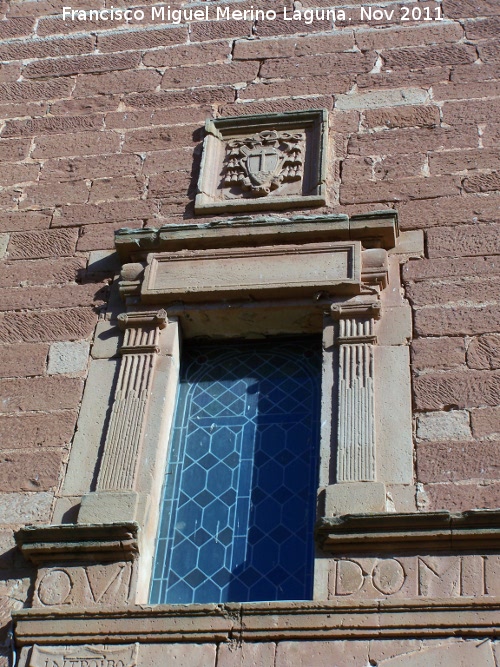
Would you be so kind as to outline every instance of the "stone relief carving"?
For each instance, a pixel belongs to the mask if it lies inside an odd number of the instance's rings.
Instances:
[[[112,648],[108,647],[99,648],[95,646],[87,645],[75,647],[40,647],[34,644],[27,667],[136,667],[137,661],[138,643]]]
[[[330,564],[329,577],[329,598],[375,599],[386,597],[394,597],[399,599],[418,598],[450,598],[496,596],[500,593],[499,577],[500,573],[500,555],[481,555],[435,554],[433,555],[417,555],[382,558],[378,557],[358,557],[333,559]]]
[[[38,573],[33,602],[33,607],[46,607],[64,605],[89,606],[126,604],[129,600],[132,575],[132,562],[118,562],[93,565],[65,567],[41,568]]]
[[[303,159],[303,150],[305,135],[301,133],[278,132],[270,130],[266,130],[252,136],[233,140],[228,143],[226,149],[226,159],[224,183],[229,186],[238,185],[244,190],[257,197],[265,196],[285,182],[300,181],[302,177]]]
[[[210,213],[252,210],[271,210],[318,206],[326,204],[326,192],[325,188],[326,172],[327,112],[323,110],[222,118],[207,121],[201,168],[195,205],[195,213]]]

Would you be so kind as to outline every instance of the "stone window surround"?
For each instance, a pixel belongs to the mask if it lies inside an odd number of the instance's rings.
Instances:
[[[81,502],[78,525],[138,522],[140,563],[136,577],[138,594],[130,597],[138,603],[146,603],[172,415],[174,410],[182,331],[183,336],[229,336],[293,334],[323,331],[324,357],[319,514],[326,517],[356,512],[415,511],[414,498],[408,341],[411,337],[411,313],[401,294],[398,265],[409,257],[422,254],[421,232],[399,233],[395,211],[381,211],[359,216],[329,215],[249,219],[169,226],[156,230],[120,230],[115,243],[123,265],[118,288],[126,305],[112,303],[116,319],[99,323],[82,411],[55,520],[61,520],[68,508]],[[238,266],[247,256],[268,267],[282,260],[283,284],[273,283],[268,293],[246,270],[247,284],[232,290]],[[177,278],[161,266],[169,267],[168,258],[195,257],[204,276],[200,287],[182,294],[186,274]],[[204,274],[208,256],[218,260],[222,249],[227,263],[222,282],[209,271]],[[316,561],[314,599],[325,599],[326,578],[320,556]],[[315,252],[315,266],[334,271],[333,280],[308,276],[309,249]],[[346,415],[346,427],[336,428],[336,410]],[[121,363],[116,354],[118,328],[122,331]],[[352,411],[352,399],[364,407],[362,413]],[[353,441],[363,444],[356,452],[348,450]],[[332,444],[338,442],[338,457],[332,456]],[[295,286],[289,287],[292,276],[298,276]],[[215,282],[207,286],[207,276]],[[100,432],[107,433],[104,444]]]

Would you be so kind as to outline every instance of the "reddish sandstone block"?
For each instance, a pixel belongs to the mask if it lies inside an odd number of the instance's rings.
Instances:
[[[106,301],[108,294],[108,284],[93,284],[44,287],[17,287],[0,289],[0,311],[18,310],[60,308],[82,306],[102,305]]]
[[[476,409],[471,411],[471,418],[472,430],[475,437],[481,437],[488,436],[493,434],[500,433],[500,407],[493,407],[489,408]]]
[[[489,334],[481,336],[473,339],[469,345],[467,352],[467,364],[470,368],[479,369],[496,369],[500,368],[500,335]]]
[[[39,312],[13,312],[0,314],[0,342],[5,344],[21,342],[65,341],[87,339],[93,331],[98,317],[91,308],[73,308],[68,309]],[[47,408],[18,408],[21,409],[59,409],[55,406],[50,407],[50,401]],[[72,405],[64,407],[75,407]]]
[[[359,72],[361,73],[370,71],[374,65],[376,60],[376,54],[372,53],[365,54],[357,52],[351,53],[327,54],[321,56],[304,56],[300,58],[290,60],[286,59],[271,59],[264,62],[260,71],[260,76],[264,78],[281,78],[315,76],[322,71],[326,71],[332,74],[346,73],[347,74]]]
[[[402,49],[391,49],[382,53],[385,67],[393,69],[397,68],[408,69],[415,69],[436,66],[441,66],[472,63],[477,59],[477,53],[475,48],[471,45],[459,44],[448,45],[444,44],[440,44],[423,47],[417,47]]]
[[[299,39],[295,38],[271,39],[258,39],[240,40],[235,43],[233,54],[233,60],[253,60],[275,58],[297,57],[307,55],[316,55],[322,53],[333,53],[345,51],[352,49],[354,45],[353,32],[338,32],[333,34],[319,36],[315,35],[304,36]]]
[[[373,175],[376,180],[386,180],[416,177],[423,173],[425,158],[422,154],[404,155],[389,156],[374,160],[373,169]]]
[[[57,227],[95,224],[103,222],[112,222],[125,221],[131,219],[145,219],[152,218],[157,211],[157,207],[154,202],[141,200],[139,201],[112,202],[95,205],[80,205],[66,206],[59,209],[54,216],[52,226]],[[119,223],[116,228],[124,225]]]
[[[22,451],[4,452],[0,453],[0,489],[5,492],[20,491],[46,491],[57,485],[64,454],[60,451],[45,450],[42,457],[38,452],[30,450]]]
[[[314,76],[301,78],[297,78],[287,81],[268,81],[261,83],[251,83],[244,89],[238,91],[238,99],[257,99],[279,97],[284,97],[306,95],[321,95],[328,91],[330,94],[339,93],[346,93],[352,88],[353,82],[353,78],[346,75],[338,76]],[[354,129],[357,130],[358,126]]]
[[[227,64],[221,63],[210,65],[195,65],[186,67],[172,68],[167,68],[162,80],[161,86],[165,89],[187,88],[208,85],[227,85],[242,82],[250,82],[256,78],[259,68],[259,63],[253,62],[235,62]]]
[[[349,137],[348,150],[351,155],[376,155],[405,154],[414,152],[416,145],[421,152],[449,148],[478,148],[478,138],[477,127],[470,125],[453,128],[410,128],[398,129],[370,134],[360,134]]]
[[[415,312],[415,332],[419,335],[426,336],[431,335],[461,335],[465,334],[472,335],[500,331],[500,314],[498,306],[482,306],[470,307],[464,306],[451,308],[423,308]]]
[[[402,229],[412,229],[442,226],[448,226],[455,223],[464,223],[491,222],[500,221],[500,195],[492,194],[486,197],[472,194],[464,196],[441,197],[424,202],[407,202],[398,206],[399,221]],[[471,231],[470,227],[467,231]]]
[[[487,147],[492,146],[500,146],[500,123],[492,123],[487,124],[482,133],[482,137],[483,145]]]
[[[217,42],[207,42],[196,44],[173,46],[162,49],[157,49],[147,52],[143,56],[143,63],[148,67],[177,67],[191,64],[208,63],[219,61],[226,61],[231,53],[229,41],[219,41]]]
[[[446,173],[454,173],[468,169],[500,169],[500,152],[494,149],[483,148],[479,149],[474,149],[455,151],[451,151],[432,153],[428,155],[430,171],[435,174]]]
[[[123,152],[146,152],[165,149],[169,149],[185,147],[190,147],[196,142],[200,141],[203,135],[202,128],[196,125],[161,127],[143,129],[130,131],[126,133],[123,148]]]
[[[387,72],[383,71],[376,73],[360,74],[357,78],[357,85],[359,90],[363,92],[370,89],[375,90],[382,88],[423,87],[426,88],[436,83],[441,83],[449,81],[450,75],[450,67],[433,67],[414,71],[395,70]]]
[[[72,410],[66,410],[57,412],[45,413],[25,414],[18,416],[0,416],[0,447],[4,449],[50,447],[61,447],[69,444],[73,436],[77,416],[77,412]]]
[[[84,203],[89,199],[90,184],[83,180],[81,181],[66,181],[62,183],[38,183],[25,188],[25,197],[20,203],[20,208],[39,208],[55,206],[59,206],[72,203]]]
[[[474,18],[496,15],[500,15],[500,8],[496,0],[443,0],[443,12],[446,17],[462,19],[467,17]]]
[[[29,182],[36,181],[40,168],[39,164],[8,164],[10,163],[2,164],[0,162],[0,181],[4,187],[10,185]]]
[[[0,379],[1,413],[13,413],[21,411],[37,411],[73,409],[79,405],[84,382],[78,378],[68,378],[59,376],[19,379]]]
[[[491,97],[493,96],[500,95],[500,81],[489,81],[486,85],[484,81],[473,81],[469,82],[451,82],[443,84],[437,84],[432,87],[433,97],[434,100],[464,100],[468,98],[475,98],[484,97],[487,89],[487,95]],[[473,66],[479,74],[482,68],[475,65]]]
[[[43,285],[64,284],[70,282],[74,282],[82,274],[86,264],[86,260],[81,257],[72,257],[66,258],[60,257],[56,263],[52,259],[30,260],[19,260],[12,262],[4,262],[0,263],[0,283],[5,287],[17,287],[25,285]]]
[[[483,62],[488,63],[493,63],[497,64],[500,60],[500,46],[497,40],[484,43],[478,43],[478,50],[479,56]]]
[[[34,375],[41,375],[44,373],[48,351],[48,345],[44,344],[33,344],[29,345],[10,345],[0,346],[0,357],[2,360],[0,366],[0,377],[22,377]],[[2,439],[0,435],[0,443]]]
[[[90,179],[136,174],[141,171],[141,159],[138,155],[128,154],[124,155],[120,154],[111,154],[109,155],[95,156],[88,158],[73,157],[69,158],[49,159],[43,162],[40,179],[45,180]]]
[[[100,52],[132,51],[136,50],[153,49],[172,44],[179,44],[187,41],[188,31],[187,26],[182,26],[176,27],[170,26],[153,29],[149,28],[147,29],[131,30],[125,33],[110,34],[97,36],[97,47]]]
[[[417,306],[434,305],[456,302],[479,303],[496,300],[500,300],[500,286],[497,278],[485,279],[462,278],[457,280],[449,281],[442,283],[437,283],[429,281],[424,281],[412,284],[407,287],[407,295],[413,305]]]
[[[160,83],[161,79],[161,74],[152,70],[128,70],[95,75],[89,74],[78,77],[73,94],[74,98],[85,98],[92,95],[106,95],[121,94],[129,92],[137,93],[155,90]]]
[[[500,32],[500,18],[496,17],[489,17],[491,18],[475,19],[469,19],[464,22],[466,35],[467,39],[474,40],[480,40],[497,37]]]
[[[444,337],[438,338],[422,338],[413,340],[411,348],[411,353],[412,365],[414,369],[419,370],[430,368],[449,370],[465,364],[465,344],[463,338],[453,337],[448,338]]]
[[[395,108],[373,109],[364,111],[365,125],[369,128],[381,127],[392,128],[417,127],[433,127],[439,125],[440,121],[439,108],[433,105],[428,106],[404,106]]]
[[[474,483],[466,484],[443,483],[425,485],[424,490],[427,498],[426,511],[444,510],[456,512],[482,508],[489,509],[494,509],[500,506],[500,483],[496,482],[478,482]]]
[[[238,104],[229,104],[222,107],[222,115],[234,115],[236,116],[254,114],[278,113],[301,110],[309,110],[312,108],[323,108],[331,110],[333,106],[333,97],[326,95],[318,95],[316,98],[310,97],[303,99],[298,98],[296,99],[291,98],[265,101],[261,101]]]
[[[443,106],[443,119],[445,123],[456,125],[467,123],[484,123],[497,116],[500,111],[500,101],[496,99],[478,100],[470,101],[446,102]]]
[[[393,26],[381,29],[359,29],[355,31],[356,45],[362,50],[387,49],[394,49],[399,47],[418,46],[426,44],[439,44],[458,41],[463,38],[463,29],[458,23],[436,24]]]
[[[188,191],[192,185],[192,181],[191,174],[187,172],[170,172],[151,177],[149,182],[148,197],[168,198],[171,197],[182,197],[189,198]]]
[[[133,176],[121,176],[123,177],[106,178],[93,181],[89,199],[90,204],[96,202],[116,199],[141,198],[144,188],[144,179]]]
[[[466,192],[481,192],[496,191],[500,190],[500,172],[492,172],[490,173],[485,173],[475,174],[463,179],[463,187]]]
[[[21,65],[17,63],[12,63],[8,64],[2,63],[0,66],[0,83],[6,82],[15,81],[20,77],[21,73]]]
[[[35,21],[35,16],[29,17],[21,17],[6,19],[0,21],[0,40],[4,40],[19,37],[29,36],[33,32]]]
[[[235,38],[248,36],[252,35],[253,21],[239,21],[230,19],[228,20],[202,22],[193,22],[190,27],[190,38],[192,42],[199,42],[224,39],[225,38]]]
[[[78,55],[91,52],[94,47],[95,39],[89,35],[84,37],[74,38],[25,40],[13,42],[8,42],[0,46],[0,60],[5,61],[18,60],[53,57],[67,55]]]
[[[469,276],[496,275],[500,274],[500,266],[495,256],[491,257],[477,257],[411,261],[403,266],[403,276],[405,280],[413,280],[417,281],[432,278],[443,278],[457,276]]]
[[[87,226],[82,228],[80,237],[77,246],[77,251],[83,251],[107,249],[114,249],[114,232],[121,226],[132,228],[142,228],[142,221],[126,219],[120,226],[115,223],[109,224],[98,224]]]
[[[24,159],[28,154],[31,143],[29,139],[14,139],[10,140],[6,139],[0,139],[0,161],[15,162],[15,161]]]
[[[192,149],[187,148],[162,151],[156,151],[147,153],[142,169],[143,173],[148,175],[166,172],[185,171],[191,171],[193,165],[199,158],[199,153],[195,153]]]
[[[500,373],[496,371],[470,371],[439,373],[441,374],[431,373],[414,378],[415,406],[418,410],[439,410],[450,407],[462,408],[499,405],[500,399]]]
[[[71,91],[72,83],[70,80],[53,80],[55,81],[33,82],[29,81],[23,82],[16,82],[0,84],[0,102],[27,100],[31,101],[40,100],[45,101],[69,96]]]
[[[212,117],[212,108],[208,105],[202,106],[175,107],[164,109],[142,110],[129,110],[125,112],[107,113],[105,120],[106,128],[133,129],[146,128],[155,126],[195,124],[203,126],[206,119]]]
[[[31,63],[24,68],[23,75],[27,78],[58,77],[86,73],[93,73],[132,69],[138,65],[140,61],[140,53],[127,52],[122,54],[90,55],[39,60],[39,61]]]
[[[8,250],[10,259],[32,259],[48,257],[57,257],[73,254],[78,235],[76,230],[49,230],[45,231],[36,231],[17,233],[12,234]]]
[[[436,482],[481,479],[498,479],[500,475],[500,468],[498,464],[498,458],[500,451],[500,442],[484,442],[461,442],[423,443],[417,444],[417,478],[420,482],[429,483]]]
[[[97,155],[118,152],[120,145],[120,136],[114,132],[92,132],[82,132],[63,134],[37,136],[34,140],[35,144],[35,148],[32,154],[32,158],[43,158],[65,156]]]
[[[427,232],[428,248],[428,252],[429,258],[463,255],[492,255],[500,253],[500,230],[499,225],[495,224],[489,225],[464,225],[453,227],[447,227],[432,229]]]
[[[135,108],[142,108],[147,109],[151,108],[180,107],[191,105],[196,105],[219,104],[235,100],[235,90],[231,87],[219,87],[217,88],[205,88],[177,91],[166,91],[137,95],[135,94],[126,96],[124,101],[126,105]]]
[[[41,134],[73,132],[92,130],[97,130],[103,127],[103,123],[104,119],[102,115],[87,116],[38,118],[33,118],[26,120],[12,120],[7,122],[2,130],[2,137],[25,136],[32,136],[37,134]]]
[[[52,213],[48,211],[24,212],[16,211],[11,213],[4,213],[0,218],[0,232],[19,231],[41,229],[48,229],[52,218]]]
[[[411,178],[403,180],[398,179],[392,181],[386,180],[375,183],[367,181],[346,184],[342,183],[340,189],[340,203],[345,204],[367,202],[388,202],[412,199],[422,199],[458,193],[460,188],[460,177],[448,176],[431,178]]]
[[[77,99],[58,100],[50,105],[51,114],[60,115],[91,114],[97,112],[113,111],[117,109],[120,103],[120,96],[106,95],[108,96],[88,97]]]

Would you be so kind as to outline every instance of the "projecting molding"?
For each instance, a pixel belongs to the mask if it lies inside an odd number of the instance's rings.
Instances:
[[[194,212],[200,214],[239,211],[274,210],[288,208],[319,206],[325,204],[326,154],[328,115],[327,110],[309,110],[309,111],[222,118],[214,120],[207,120],[201,167]]]

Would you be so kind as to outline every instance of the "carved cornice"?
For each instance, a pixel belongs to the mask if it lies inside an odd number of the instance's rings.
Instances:
[[[90,525],[73,524],[33,526],[27,526],[18,531],[15,536],[17,545],[27,560],[39,565],[53,562],[92,561],[125,561],[134,559],[138,551],[137,541],[138,525],[132,522],[121,523]]]
[[[389,250],[395,247],[399,233],[397,213],[392,210],[384,210],[350,217],[342,214],[332,214],[284,217],[280,216],[244,217],[230,218],[202,223],[170,224],[157,228],[132,229],[126,228],[119,229],[115,234],[115,245],[123,263],[131,262],[135,265],[122,280],[131,282],[138,279],[142,268],[140,263],[149,252],[208,249],[280,244],[287,243],[291,244],[349,240],[360,240],[364,248],[380,248]]]
[[[429,638],[446,636],[469,637],[498,637],[500,633],[500,600],[495,597],[481,600],[469,598],[458,599],[360,600],[353,601],[347,600],[299,602],[238,603],[191,605],[130,606],[126,608],[96,608],[91,610],[82,608],[24,610],[13,613],[17,646],[82,644],[105,640],[114,644],[162,642],[226,642],[235,638],[241,641],[274,641],[320,639],[340,639]]]
[[[355,514],[321,519],[316,526],[316,539],[322,550],[331,553],[339,554],[367,552],[400,553],[404,551],[454,551],[468,549],[498,549],[500,545],[500,510],[473,510],[463,513],[451,513],[446,511],[396,514],[389,513]]]

